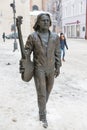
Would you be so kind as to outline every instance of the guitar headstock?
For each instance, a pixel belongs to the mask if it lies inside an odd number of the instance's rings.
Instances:
[[[20,27],[19,26],[23,23],[22,22],[23,17],[22,16],[18,16],[16,19],[16,26]]]

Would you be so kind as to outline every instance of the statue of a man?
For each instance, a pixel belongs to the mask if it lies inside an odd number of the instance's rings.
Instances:
[[[33,55],[34,71],[34,79],[37,93],[37,97],[39,110],[39,120],[42,121],[44,127],[47,127],[48,125],[46,117],[47,112],[46,109],[46,104],[48,100],[50,93],[53,87],[54,81],[54,77],[56,77],[60,74],[61,58],[60,44],[58,35],[55,33],[50,31],[49,28],[51,25],[51,19],[49,14],[47,13],[42,13],[37,16],[37,20],[33,28],[34,28],[34,32],[28,36],[25,46],[25,50],[26,50],[28,55],[30,56],[33,51]]]

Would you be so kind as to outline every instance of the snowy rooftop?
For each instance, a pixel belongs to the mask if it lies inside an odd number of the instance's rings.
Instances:
[[[52,14],[46,11],[40,11],[34,10],[36,11],[32,11],[31,10],[30,15],[39,15],[41,13],[48,13],[49,15],[53,15]]]

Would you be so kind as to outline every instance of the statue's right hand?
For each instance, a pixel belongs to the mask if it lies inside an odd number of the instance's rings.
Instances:
[[[25,71],[24,67],[21,67],[20,65],[19,71],[20,69],[20,73],[24,73],[24,69]]]
[[[20,73],[23,73],[25,69],[25,59],[21,59],[19,62],[19,67]]]

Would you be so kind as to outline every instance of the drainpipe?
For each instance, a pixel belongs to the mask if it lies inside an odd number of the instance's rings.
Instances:
[[[85,38],[87,41],[87,0],[86,1],[86,27]]]
[[[42,0],[42,9],[44,12],[44,1]]]

